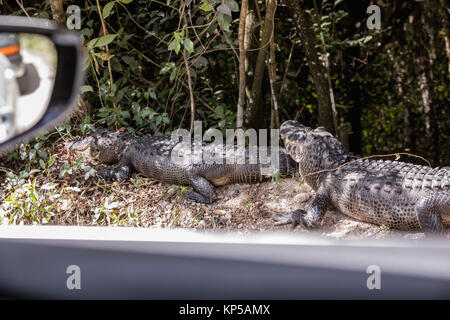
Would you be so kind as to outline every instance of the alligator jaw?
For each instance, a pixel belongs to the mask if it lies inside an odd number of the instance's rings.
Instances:
[[[73,140],[66,143],[65,144],[66,149],[67,149],[71,151],[84,151],[88,149],[93,141],[93,137],[89,137],[82,140],[78,141]]]

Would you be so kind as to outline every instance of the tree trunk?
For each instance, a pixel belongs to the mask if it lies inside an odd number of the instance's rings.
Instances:
[[[196,103],[194,95],[194,91],[192,79],[190,71],[189,64],[187,58],[187,54],[185,49],[183,47],[182,51],[185,67],[185,71],[187,76],[189,93],[190,109],[191,113],[190,124],[190,134],[192,135],[194,132],[194,125],[196,118]],[[189,40],[189,28],[187,28],[188,24],[187,18],[186,15],[186,8],[185,3],[186,2],[182,1],[182,5],[183,9],[181,13],[181,16],[184,21],[185,27],[186,25],[185,31],[185,35]]]
[[[421,94],[423,111],[425,123],[425,132],[426,142],[429,146],[429,154],[434,162],[439,162],[439,146],[436,113],[435,107],[436,105],[436,101],[432,85],[432,67],[429,63],[433,61],[432,53],[429,48],[431,40],[423,31],[430,28],[430,26],[425,26],[427,23],[423,17],[429,13],[423,13],[423,7],[419,4],[415,11],[413,24],[414,50],[415,57],[414,58],[415,65],[418,76],[418,80],[419,90]]]
[[[318,119],[319,125],[324,127],[333,134],[337,134],[337,128],[334,128],[332,106],[330,98],[330,89],[326,77],[326,72],[319,58],[315,43],[315,37],[310,19],[307,15],[300,1],[296,0],[287,0],[287,4],[291,8],[297,30],[301,40],[303,49],[307,58],[311,77],[317,93],[318,99]]]
[[[267,0],[266,15],[265,15],[263,31],[255,67],[252,85],[252,89],[250,95],[251,97],[248,104],[245,122],[248,128],[254,128],[256,129],[264,127],[264,110],[262,100],[262,88],[264,73],[266,65],[265,61],[267,56],[268,49],[271,37],[273,37],[274,27],[274,17],[277,5],[276,0]]]
[[[397,93],[403,108],[403,125],[404,147],[411,151],[413,148],[413,144],[414,140],[413,136],[412,117],[412,107],[410,102],[408,98],[406,98],[410,96],[407,91],[407,88],[405,84],[406,78],[406,73],[403,62],[406,58],[398,51],[394,52],[389,52],[390,58],[393,62],[393,68]]]
[[[245,39],[246,22],[247,18],[248,6],[248,0],[242,0],[240,12],[240,16],[238,36],[239,48],[239,86],[238,97],[237,114],[237,118],[236,127],[241,128],[243,124],[243,119],[245,103],[246,76],[245,69],[246,56]]]
[[[270,122],[271,129],[277,129],[280,127],[278,105],[277,95],[277,91],[275,87],[276,75],[276,70],[275,47],[275,42],[273,36],[271,40],[270,39],[269,57],[267,65],[269,77],[270,86],[271,94],[271,124]]]
[[[445,49],[447,57],[448,67],[448,72],[450,76],[450,23],[449,14],[447,10],[447,6],[445,2],[447,0],[442,0],[440,1],[442,13],[442,21],[443,29],[441,33],[445,43]]]
[[[251,63],[252,60],[250,56],[247,51],[251,47],[252,39],[252,30],[255,16],[254,15],[253,11],[249,11],[247,14],[245,27],[244,42],[244,49],[246,50],[245,61],[245,71],[246,79],[249,79],[246,77],[253,73],[253,71]],[[251,97],[251,90],[250,86],[249,81],[246,81],[245,91],[246,101],[249,101]]]
[[[53,20],[60,25],[65,25],[66,19],[65,12],[63,8],[62,0],[50,0],[50,4],[52,13]]]
[[[404,49],[407,44],[407,38],[405,22],[410,14],[410,10],[413,10],[408,6],[404,7],[400,3],[396,3],[393,9],[392,28],[392,34],[391,47],[387,52],[393,67],[393,79],[395,79],[395,86],[397,90],[397,100],[401,105],[403,113],[403,148],[409,152],[415,152],[415,138],[413,126],[413,112],[414,107],[410,98],[414,94],[408,86],[408,73],[414,73],[414,71],[407,67],[412,65],[408,51]]]

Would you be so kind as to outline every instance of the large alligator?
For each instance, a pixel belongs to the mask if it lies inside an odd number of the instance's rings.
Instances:
[[[390,161],[361,159],[351,159],[344,149],[341,143],[322,127],[314,129],[304,126],[295,121],[290,120],[283,123],[279,130],[287,151],[299,164],[299,171],[304,181],[316,191],[315,198],[307,211],[297,210],[289,214],[274,218],[280,221],[277,225],[291,224],[294,229],[298,224],[308,228],[317,226],[323,217],[327,209],[333,207],[338,211],[356,219],[396,229],[406,230],[421,229],[424,233],[441,232],[450,225],[450,167],[435,168],[396,161]]]
[[[225,144],[209,144],[199,143],[204,148],[200,151],[210,155],[215,154],[217,160],[221,154],[224,163],[205,161],[204,155],[199,161],[194,161],[195,152],[191,152],[196,141],[189,139],[192,144],[185,145],[168,135],[163,136],[147,135],[137,138],[126,132],[121,132],[111,129],[99,128],[84,140],[67,144],[66,147],[72,150],[85,150],[90,146],[90,155],[99,161],[107,164],[120,163],[117,167],[99,171],[98,175],[104,179],[121,180],[128,178],[132,169],[148,177],[172,184],[187,185],[192,187],[186,194],[187,198],[203,203],[211,203],[216,197],[215,187],[233,183],[249,183],[261,181],[271,176],[268,172],[274,165],[265,160],[261,161],[261,148],[254,149],[231,147],[228,152]],[[277,173],[282,177],[296,174],[299,165],[280,147],[276,152],[278,152],[278,171],[272,171],[272,175]],[[181,156],[192,153],[192,157],[187,157],[178,161],[177,156],[173,157],[174,150]],[[251,161],[250,150],[256,151],[255,160]],[[268,147],[265,157],[270,159],[272,150]],[[238,159],[238,155],[243,155],[243,161]]]

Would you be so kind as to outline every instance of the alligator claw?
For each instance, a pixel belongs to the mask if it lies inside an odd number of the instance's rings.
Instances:
[[[108,181],[109,175],[109,170],[105,169],[107,170],[100,170],[97,172],[97,176],[101,178],[106,181],[107,179]]]
[[[303,217],[307,213],[303,210],[299,209],[291,213],[285,214],[281,214],[277,213],[277,215],[272,218],[277,221],[279,221],[274,224],[276,226],[291,225],[291,230],[295,229],[299,224],[303,227],[307,227]]]
[[[106,169],[98,171],[97,175],[101,178],[106,181],[122,181],[128,178],[129,174],[129,171],[125,169]]]
[[[186,192],[185,197],[189,199],[199,203],[210,204],[211,204],[212,200],[209,198],[197,192],[193,189],[190,189]]]

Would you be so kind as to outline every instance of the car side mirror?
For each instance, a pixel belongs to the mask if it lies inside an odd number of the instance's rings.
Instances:
[[[71,114],[75,107],[77,97],[83,78],[82,66],[83,60],[83,52],[80,38],[76,33],[62,29],[49,20],[21,17],[0,15],[0,153],[36,135],[40,132],[55,126],[60,123]]]

